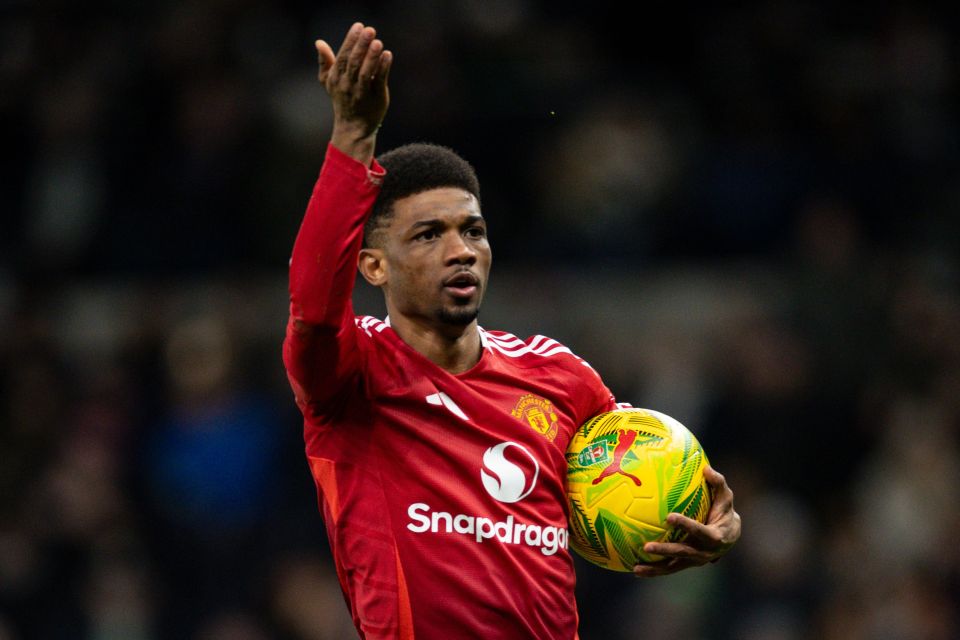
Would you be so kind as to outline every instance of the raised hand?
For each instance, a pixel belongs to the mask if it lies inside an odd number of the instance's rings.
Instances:
[[[384,48],[383,42],[377,38],[375,29],[358,22],[351,26],[336,56],[328,43],[318,39],[315,44],[318,53],[319,69],[318,78],[331,98],[334,115],[334,125],[331,141],[337,148],[367,165],[373,157],[376,133],[386,114],[389,104],[388,75],[393,59],[392,53]]]
[[[723,475],[708,466],[703,473],[712,492],[712,503],[705,524],[677,513],[670,514],[667,519],[669,524],[685,530],[688,535],[683,541],[675,543],[647,543],[644,547],[644,552],[664,556],[665,560],[652,564],[641,564],[634,567],[634,574],[639,577],[651,577],[670,574],[691,567],[716,561],[729,550],[740,537],[742,520],[733,505],[733,494]]]

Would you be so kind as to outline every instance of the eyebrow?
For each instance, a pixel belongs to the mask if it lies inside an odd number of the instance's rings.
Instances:
[[[409,227],[408,232],[423,227],[431,228],[443,226],[446,223],[440,219],[429,219],[425,220],[421,220],[414,223]],[[482,215],[476,214],[471,214],[464,220],[461,226],[465,226],[477,223],[478,222],[486,222]]]
[[[440,226],[444,223],[438,219],[428,219],[426,220],[421,220],[416,222],[409,227],[409,231],[415,230],[421,227],[433,227]]]

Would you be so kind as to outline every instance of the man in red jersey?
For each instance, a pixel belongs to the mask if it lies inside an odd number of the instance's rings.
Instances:
[[[370,27],[354,23],[336,55],[328,44],[318,40],[319,76],[333,103],[334,125],[330,144],[293,250],[290,266],[290,312],[283,357],[304,422],[305,445],[339,578],[356,627],[363,638],[576,638],[577,628],[573,562],[568,549],[564,451],[575,429],[589,418],[618,405],[595,371],[566,347],[541,335],[524,341],[504,332],[483,330],[476,321],[492,262],[476,177],[468,163],[448,149],[431,145],[407,145],[374,159],[376,134],[389,106],[387,78],[394,58]],[[635,567],[637,576],[661,575],[718,559],[740,537],[740,520],[733,507],[733,495],[720,473],[707,471],[715,498],[706,525],[672,513],[669,522],[690,532],[684,543],[649,543],[644,550],[667,557],[661,564]],[[356,269],[384,294],[389,318],[354,317],[351,299]]]

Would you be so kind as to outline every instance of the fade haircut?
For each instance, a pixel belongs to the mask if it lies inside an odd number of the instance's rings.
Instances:
[[[376,160],[387,170],[379,194],[365,224],[363,241],[364,247],[376,246],[378,233],[393,214],[393,205],[396,200],[432,189],[447,187],[459,188],[473,195],[479,203],[480,195],[479,182],[473,166],[451,149],[443,146],[429,143],[411,143],[384,153]]]

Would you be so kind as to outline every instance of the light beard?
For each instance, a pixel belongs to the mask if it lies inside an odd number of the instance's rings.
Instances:
[[[437,314],[437,319],[442,323],[457,326],[465,326],[477,319],[479,312],[479,305],[475,306],[461,307],[455,309],[441,308]]]

